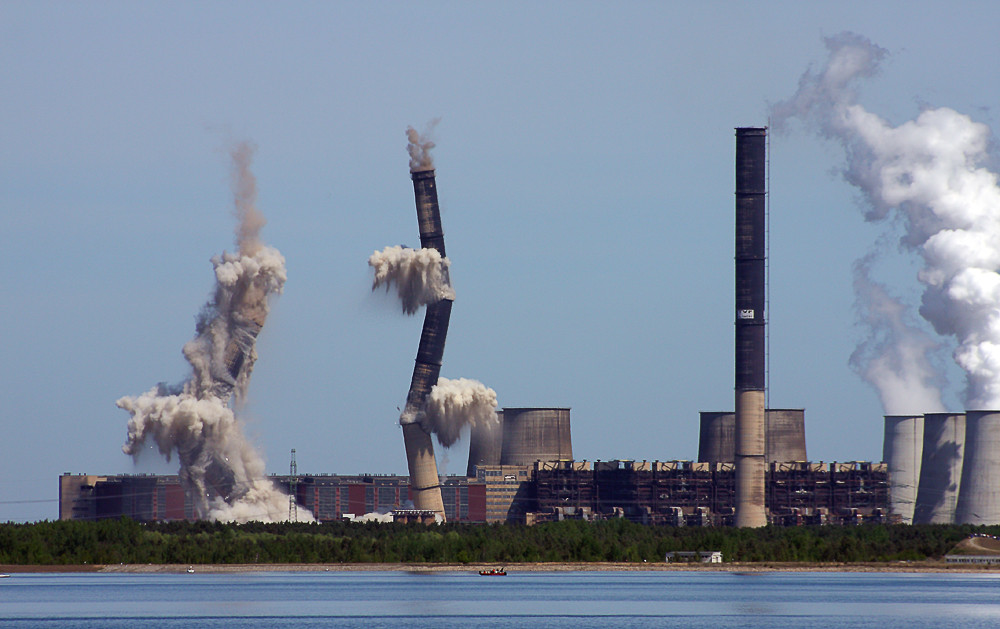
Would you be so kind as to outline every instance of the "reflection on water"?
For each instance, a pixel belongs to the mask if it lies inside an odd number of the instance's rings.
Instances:
[[[19,574],[0,582],[0,629],[27,627],[111,628],[136,626],[138,619],[150,627],[381,627],[496,627],[499,621],[506,627],[725,627],[878,626],[886,628],[959,627],[991,627],[1000,625],[1000,575],[968,574],[627,572],[519,573],[513,569],[507,577],[484,579],[474,572],[428,573],[395,572],[375,573],[318,572],[217,574]]]

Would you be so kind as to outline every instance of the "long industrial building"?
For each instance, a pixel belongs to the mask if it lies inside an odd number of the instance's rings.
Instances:
[[[734,464],[684,461],[598,461],[594,463],[567,461],[536,464],[534,474],[536,512],[529,514],[528,522],[568,518],[598,518],[621,517],[648,524],[717,526],[734,524],[735,514],[736,477]],[[888,503],[888,476],[885,464],[864,462],[843,463],[770,463],[765,470],[764,497],[768,523],[779,525],[876,522],[889,522]]]
[[[64,474],[60,478],[60,519],[93,520],[126,517],[141,521],[198,520],[193,502],[184,492],[179,476],[142,474],[101,476]],[[295,477],[295,492],[297,506],[307,509],[320,521],[329,521],[405,508],[412,503],[408,476],[373,475],[299,475]],[[461,476],[450,476],[443,479],[441,490],[445,515],[448,521],[478,523],[487,522],[487,482]],[[285,492],[290,492],[292,476],[270,476],[270,480]]]
[[[684,461],[537,461],[531,465],[476,466],[476,477],[449,476],[440,484],[447,521],[474,523],[510,522],[531,523],[569,518],[602,519],[621,517],[648,524],[677,526],[692,525],[732,525],[734,516],[735,476],[734,464]],[[888,477],[886,465],[852,461],[848,463],[770,463],[765,474],[765,499],[770,523],[780,525],[875,522],[888,522]],[[182,489],[179,476],[137,475],[96,476],[63,474],[60,478],[60,519],[92,520],[127,517],[140,521],[197,520],[197,510]],[[409,477],[390,475],[302,475],[295,478],[297,505],[311,511],[319,522],[407,508],[409,501]],[[272,476],[270,480],[287,492],[291,488],[290,476]]]

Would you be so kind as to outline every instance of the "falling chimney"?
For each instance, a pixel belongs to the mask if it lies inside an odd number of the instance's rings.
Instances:
[[[735,468],[736,477],[735,525],[739,527],[761,527],[767,524],[765,505],[765,423],[766,385],[765,342],[766,166],[766,128],[745,127],[736,129],[735,254]]]
[[[431,389],[438,381],[453,300],[443,299],[427,306],[422,332],[404,414],[412,416],[422,411]],[[430,431],[417,420],[402,425],[410,479],[409,496],[416,509],[437,511],[443,520],[445,515],[438,473]],[[431,169],[411,172],[422,248],[436,248],[443,258],[445,254],[444,241],[436,190],[435,171]]]

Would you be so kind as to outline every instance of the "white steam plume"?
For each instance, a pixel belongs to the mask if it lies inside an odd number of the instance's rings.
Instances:
[[[851,355],[850,364],[855,371],[875,387],[887,414],[917,414],[945,411],[940,395],[939,376],[933,368],[928,358],[938,346],[929,335],[911,323],[906,307],[888,293],[887,288],[871,279],[870,270],[874,255],[870,254],[854,264],[854,288],[859,319],[868,331],[868,336]]]
[[[997,175],[983,166],[991,139],[991,129],[949,108],[926,109],[915,119],[895,127],[857,104],[853,86],[857,78],[874,75],[886,51],[852,32],[825,40],[831,55],[825,68],[819,73],[806,72],[794,97],[773,107],[772,114],[775,127],[780,129],[789,118],[798,118],[825,136],[841,143],[846,153],[845,179],[859,189],[870,207],[865,216],[870,222],[895,217],[906,228],[900,244],[921,256],[924,266],[917,276],[924,289],[920,313],[941,335],[954,337],[958,345],[952,356],[966,372],[965,407],[971,409],[1000,409],[1000,248],[1000,192]],[[921,383],[910,381],[905,385],[915,392]],[[883,394],[883,399],[895,399],[896,393]],[[915,370],[919,380],[923,370]]]
[[[498,421],[496,411],[497,405],[497,396],[494,390],[475,380],[461,378],[454,380],[439,378],[437,384],[433,386],[427,398],[422,417],[417,418],[424,426],[436,434],[438,441],[445,447],[449,447],[457,441],[463,427]]]
[[[450,265],[448,258],[443,258],[437,249],[427,248],[417,250],[399,246],[390,246],[381,251],[374,252],[370,257],[368,263],[374,270],[373,291],[383,285],[388,290],[395,283],[403,311],[408,314],[414,314],[421,306],[447,299],[455,299],[455,294],[450,284],[448,269]]]
[[[168,461],[176,451],[180,465],[179,475],[200,517],[224,521],[279,521],[288,519],[288,497],[266,478],[264,460],[243,434],[242,428],[228,403],[234,393],[238,402],[244,397],[255,358],[255,340],[269,312],[269,297],[281,293],[286,277],[284,259],[277,250],[260,244],[259,231],[265,222],[257,210],[255,182],[249,169],[254,147],[241,143],[232,150],[238,253],[213,257],[217,284],[213,296],[197,318],[196,337],[182,349],[193,370],[186,382],[170,389],[161,385],[139,396],[119,398],[116,405],[130,413],[127,440],[122,450],[137,458],[150,438]],[[308,511],[299,509],[301,521],[313,520]]]
[[[410,157],[409,167],[411,172],[430,170],[434,170],[434,165],[430,150],[435,147],[435,143],[429,138],[440,119],[433,119],[428,125],[427,130],[422,134],[418,133],[413,127],[407,127],[406,131],[408,142],[407,150]]]

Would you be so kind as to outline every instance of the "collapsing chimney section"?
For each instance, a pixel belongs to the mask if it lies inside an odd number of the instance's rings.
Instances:
[[[735,470],[736,476],[735,525],[739,527],[761,527],[767,524],[765,505],[765,401],[766,379],[765,356],[765,283],[766,191],[766,128],[736,128],[735,253],[735,442]]]
[[[452,299],[443,299],[427,305],[424,322],[402,424],[410,479],[409,496],[416,509],[437,511],[444,519],[444,510],[438,473],[430,431],[418,420],[425,406],[427,397],[439,378],[452,305]],[[437,196],[434,170],[411,171],[422,248],[434,248],[445,258],[444,241]]]

